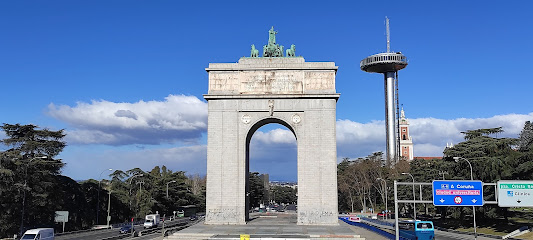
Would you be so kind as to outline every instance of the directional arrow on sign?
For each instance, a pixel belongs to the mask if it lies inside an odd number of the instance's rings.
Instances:
[[[518,198],[517,203],[521,203],[521,199],[520,201]]]
[[[467,180],[457,181],[434,180],[432,184],[433,200],[433,204],[436,206],[483,206],[483,183],[480,181]],[[516,205],[516,198],[514,198],[512,202]],[[527,200],[523,200],[524,202]],[[533,192],[533,186],[532,189]]]

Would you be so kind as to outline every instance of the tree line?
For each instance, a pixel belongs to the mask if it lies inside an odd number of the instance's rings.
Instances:
[[[69,211],[69,220],[65,231],[84,229],[100,224],[106,224],[108,201],[112,206],[110,210],[111,223],[128,221],[133,217],[139,218],[149,213],[172,214],[178,206],[197,205],[200,211],[205,210],[205,177],[197,175],[187,175],[182,171],[174,171],[158,166],[147,172],[137,168],[125,171],[117,170],[110,173],[110,180],[88,180],[79,182],[60,174],[65,162],[57,158],[66,145],[64,130],[52,131],[34,125],[4,124],[0,128],[5,132],[6,138],[0,141],[6,150],[0,152],[0,237],[12,236],[30,228],[41,227],[61,227],[54,222],[55,211]],[[402,158],[395,166],[385,166],[382,152],[374,153],[366,157],[353,160],[346,158],[338,165],[339,212],[384,211],[386,201],[390,211],[394,202],[393,181],[411,182],[410,173],[416,182],[430,182],[435,179],[462,180],[470,179],[470,170],[467,162],[459,159],[468,159],[472,165],[473,178],[487,183],[502,180],[533,180],[533,124],[528,120],[518,138],[497,138],[504,129],[495,128],[464,131],[464,141],[444,150],[443,157],[430,160],[416,159],[410,162]],[[249,173],[250,189],[250,206],[255,207],[267,200],[290,203],[296,201],[296,190],[278,187],[266,192],[258,173]],[[436,208],[431,204],[417,204],[417,213],[439,213],[457,219],[462,219],[471,214],[472,208]],[[495,205],[486,205],[476,209],[483,218],[495,219],[500,218],[509,219],[508,208],[499,208]],[[408,198],[414,197],[410,187],[399,188],[399,195]],[[412,213],[412,204],[402,204],[399,212]],[[484,189],[486,199],[494,199],[494,189]],[[424,188],[423,193],[425,200],[431,196],[431,189]]]
[[[438,179],[455,180],[470,180],[470,168],[466,159],[472,164],[473,180],[480,180],[485,183],[494,183],[500,180],[533,180],[533,125],[529,120],[517,138],[499,138],[498,135],[504,131],[501,127],[484,129],[471,130],[463,132],[464,141],[443,150],[443,157],[430,160],[418,159],[409,162],[402,158],[395,166],[385,166],[382,160],[383,156],[381,152],[362,158],[351,160],[347,158],[338,164],[338,178],[339,212],[353,212],[374,210],[378,212],[385,210],[385,202],[389,202],[388,209],[394,208],[394,201],[393,182],[396,180],[400,182],[411,182],[412,178],[408,174],[412,175],[415,182],[431,182]],[[435,207],[431,204],[416,204],[418,214],[438,213],[456,219],[462,219],[472,214],[472,208]],[[509,220],[509,209],[487,204],[475,210],[482,219],[500,219]],[[397,193],[405,199],[413,199],[412,186],[399,186]],[[495,200],[495,192],[494,187],[484,187],[484,195],[486,200]],[[411,204],[400,204],[400,212],[409,215],[413,212]],[[431,200],[431,188],[426,187],[421,190],[425,200]],[[416,187],[415,195],[418,200],[420,189]],[[388,195],[385,200],[385,191]]]
[[[110,202],[111,223],[125,222],[135,218],[142,218],[147,214],[157,212],[170,216],[179,206],[196,205],[200,211],[205,210],[205,177],[197,175],[187,175],[182,171],[172,171],[163,166],[156,166],[150,171],[146,172],[138,168],[131,169],[126,171],[118,170],[109,173],[110,180],[99,181],[92,179],[78,182],[60,173],[65,164],[62,159],[57,158],[67,144],[62,140],[65,136],[64,130],[52,131],[33,125],[8,124],[4,123],[0,128],[5,132],[6,138],[0,141],[5,150],[0,152],[0,237],[9,237],[22,233],[27,229],[39,227],[55,227],[59,232],[62,227],[55,222],[55,211],[69,211],[69,220],[65,227],[65,231],[80,230],[107,223],[107,209]]]
[[[249,187],[248,191],[249,195],[249,210],[261,206],[261,204],[267,206],[271,204],[282,204],[280,203],[289,204],[297,202],[297,189],[292,188],[287,186],[269,186],[265,188],[264,183],[260,176],[259,172],[250,172],[248,177]]]

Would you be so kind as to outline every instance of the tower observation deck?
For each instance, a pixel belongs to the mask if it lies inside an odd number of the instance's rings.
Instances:
[[[388,52],[386,53],[381,53],[370,56],[364,59],[360,63],[360,69],[366,72],[379,73],[396,72],[406,67],[408,63],[407,64],[407,59],[401,52],[393,53]]]
[[[385,94],[386,126],[387,158],[387,163],[395,164],[399,159],[399,140],[397,132],[400,129],[395,125],[399,107],[397,81],[397,72],[402,69],[403,69],[408,65],[406,57],[400,52],[390,52],[389,18],[386,18],[387,42],[387,52],[375,54],[365,58],[366,59],[361,60],[360,65],[361,70],[372,73],[380,73],[384,74]],[[393,106],[396,99],[396,110]]]

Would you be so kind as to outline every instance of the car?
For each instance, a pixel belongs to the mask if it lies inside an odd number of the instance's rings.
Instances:
[[[189,220],[192,221],[196,221],[198,219],[196,215],[193,215],[189,217]]]
[[[385,217],[392,218],[396,217],[393,215],[395,214],[390,212],[388,213],[378,213],[377,216],[381,218],[383,217],[383,218]]]
[[[130,233],[132,232],[132,228],[135,233],[135,231],[134,227],[133,229],[131,225],[126,225],[120,228],[120,233],[123,234]]]

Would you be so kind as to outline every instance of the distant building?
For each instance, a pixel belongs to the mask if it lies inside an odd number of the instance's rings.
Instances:
[[[261,180],[263,184],[264,189],[268,191],[270,187],[269,182],[270,182],[269,178],[269,174],[260,174],[259,177]]]
[[[263,174],[259,175],[259,177],[261,180],[263,184],[264,189],[263,192],[263,196],[262,203],[266,203],[269,202],[270,196],[270,185],[269,174]]]
[[[297,189],[298,184],[296,183],[298,182],[287,182],[277,181],[273,181],[269,183],[271,188],[276,186],[285,187],[289,187],[295,189]]]
[[[411,137],[409,133],[409,123],[407,119],[405,118],[405,114],[403,109],[402,107],[401,114],[399,123],[400,133],[400,156],[405,158],[406,160],[411,161],[413,160],[413,142]]]

